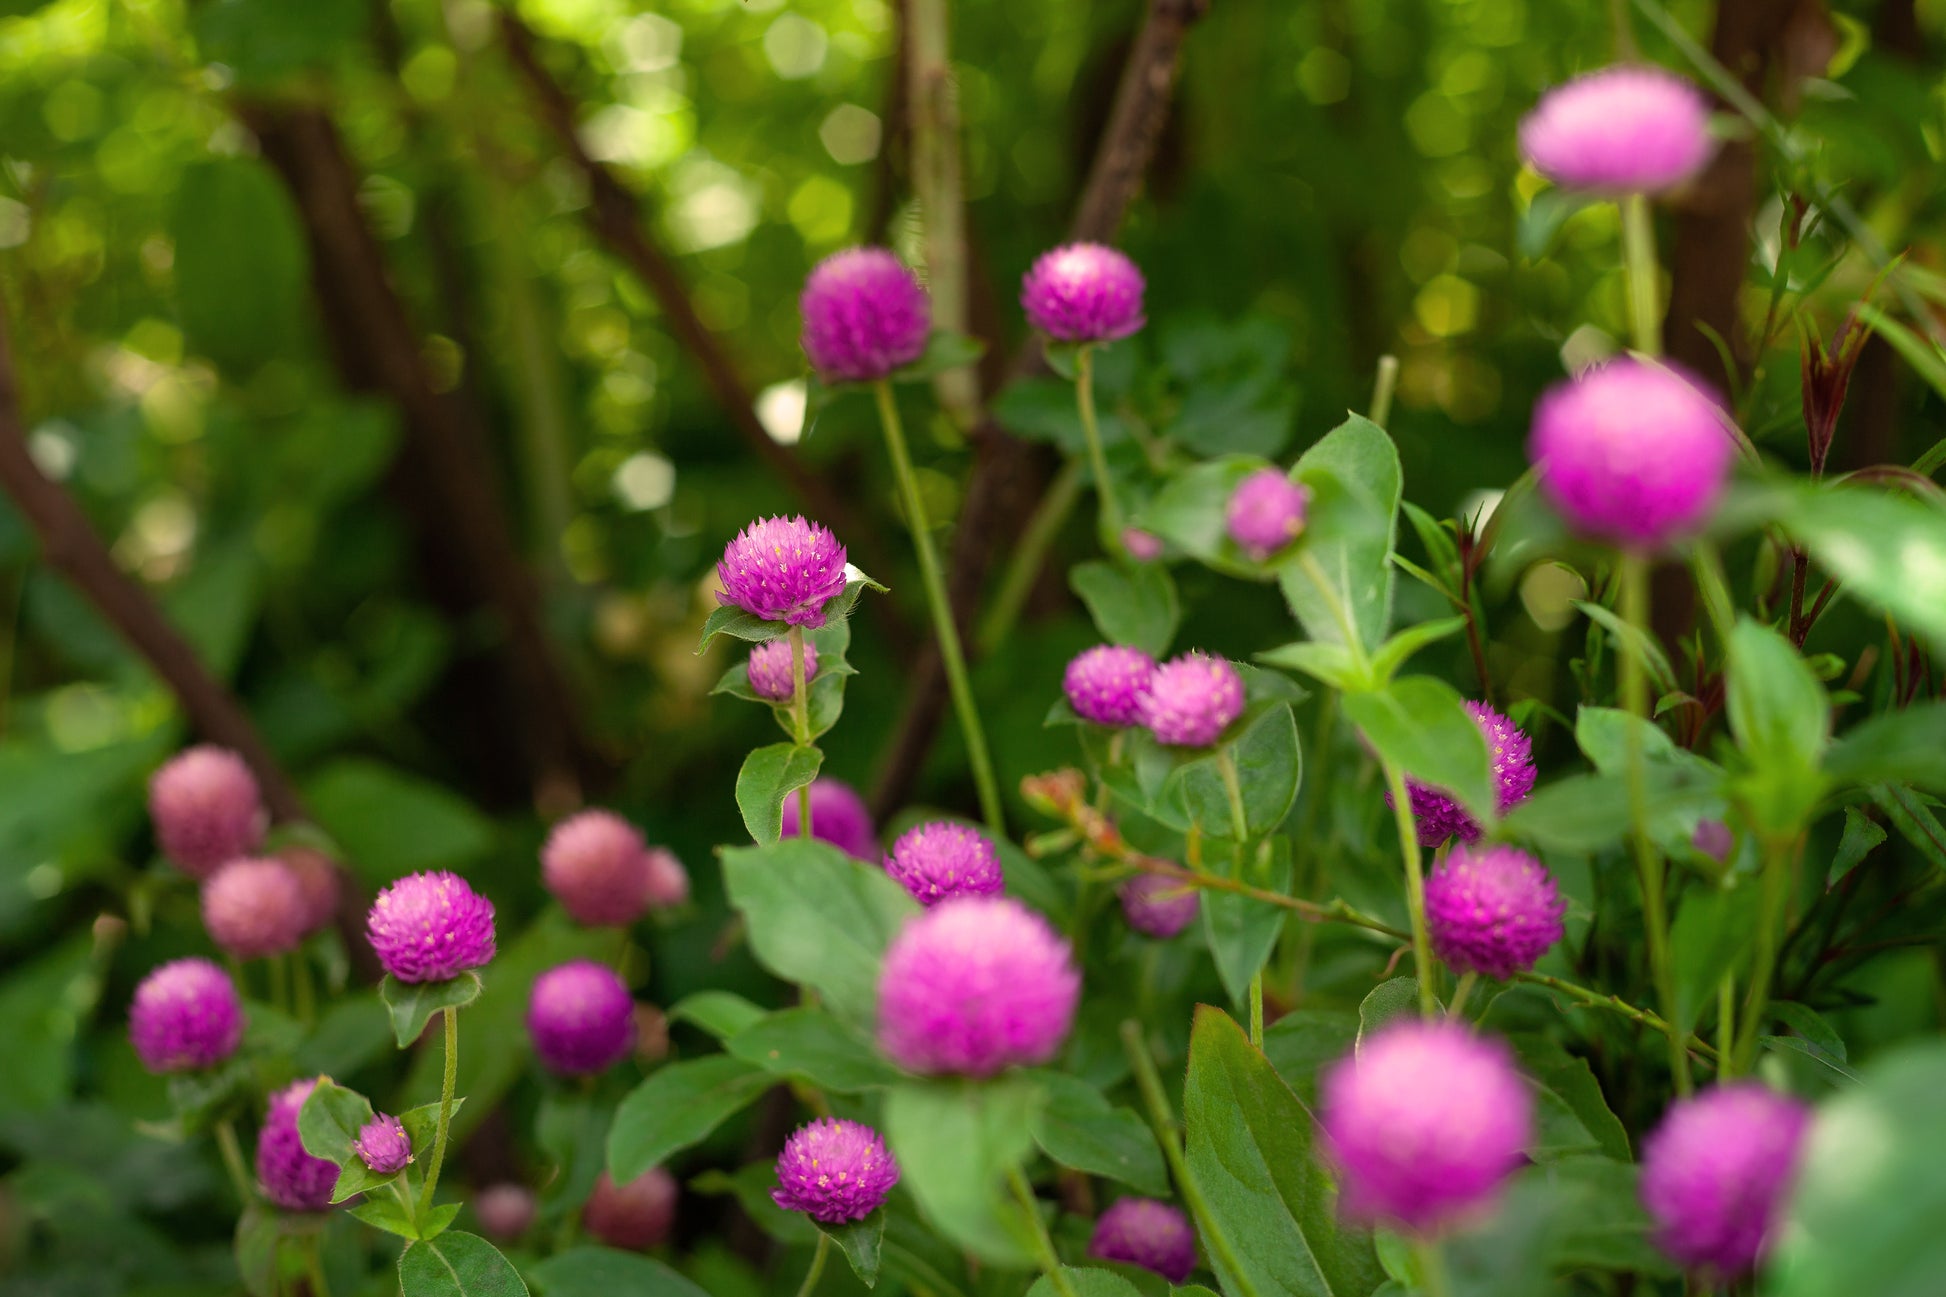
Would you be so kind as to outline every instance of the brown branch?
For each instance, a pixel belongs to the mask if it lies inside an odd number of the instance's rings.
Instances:
[[[205,739],[235,751],[252,767],[271,814],[279,821],[302,820],[305,811],[297,791],[239,703],[206,668],[191,645],[169,621],[146,591],[117,565],[74,497],[38,469],[29,452],[13,365],[6,305],[0,300],[0,483],[38,537],[46,561],[75,587],[149,665],[178,700],[195,731]]]
[[[1150,163],[1171,106],[1184,40],[1190,27],[1207,11],[1209,0],[1150,0],[1145,21],[1123,68],[1115,99],[1069,229],[1071,240],[1112,241]],[[947,584],[963,630],[976,607],[1001,538],[1016,536],[1035,506],[1050,471],[1043,448],[1014,438],[989,415],[973,430],[975,457],[955,533]],[[936,649],[929,643],[916,659],[899,730],[885,751],[871,803],[881,817],[904,801],[923,764],[944,714],[944,676]],[[1005,373],[1009,382],[1034,374],[1042,364],[1039,344],[1031,339],[1016,350]]]
[[[748,447],[812,513],[857,549],[868,566],[880,572],[892,571],[890,556],[844,495],[788,448],[773,439],[757,417],[754,397],[726,347],[698,315],[681,269],[650,236],[645,201],[589,154],[579,135],[576,104],[542,63],[534,35],[510,9],[499,11],[502,42],[510,59],[528,86],[542,122],[587,183],[590,203],[585,216],[592,231],[614,256],[626,264],[659,303],[666,324],[680,347],[694,359],[716,400]]]
[[[342,379],[351,389],[383,392],[400,411],[407,434],[405,450],[426,490],[426,516],[419,521],[430,542],[454,551],[450,569],[468,584],[476,601],[496,614],[508,638],[503,659],[538,805],[557,810],[579,802],[581,776],[597,772],[603,764],[581,741],[574,698],[543,624],[538,588],[513,538],[484,431],[468,418],[460,402],[437,390],[403,302],[390,282],[382,251],[357,202],[358,177],[335,125],[322,107],[241,100],[237,113],[256,135],[265,157],[283,178],[304,221],[311,254],[313,284]]]

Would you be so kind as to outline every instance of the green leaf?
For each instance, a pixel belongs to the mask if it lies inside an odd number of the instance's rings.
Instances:
[[[1075,1297],[1142,1297],[1141,1292],[1129,1280],[1110,1270],[1096,1266],[1085,1267],[1063,1266],[1060,1271],[1064,1284],[1058,1286],[1052,1277],[1043,1275],[1027,1290],[1026,1297],[1063,1297],[1064,1292]]]
[[[753,953],[762,965],[780,978],[813,987],[833,1013],[859,1027],[873,1023],[876,1010],[878,969],[886,947],[905,921],[920,912],[916,901],[881,868],[856,860],[822,841],[792,838],[767,847],[728,849],[721,854],[729,902],[744,916]]]
[[[1465,628],[1467,619],[1461,616],[1428,621],[1403,629],[1384,642],[1373,655],[1372,668],[1375,679],[1381,683],[1389,681],[1410,657],[1425,647],[1458,633]]]
[[[1205,936],[1218,972],[1233,1003],[1244,1004],[1250,983],[1268,960],[1285,925],[1287,910],[1246,896],[1219,889],[1205,889],[1198,898]],[[1268,891],[1288,894],[1293,875],[1289,837],[1278,837],[1249,850],[1244,863],[1217,841],[1208,843],[1219,872]]]
[[[1348,693],[1342,698],[1345,714],[1384,759],[1400,767],[1411,779],[1455,796],[1478,823],[1488,827],[1496,820],[1496,787],[1492,761],[1485,738],[1454,688],[1429,676],[1408,676],[1393,681],[1381,690]]]
[[[1360,1046],[1374,1033],[1395,1022],[1416,1017],[1419,1012],[1417,979],[1409,976],[1398,976],[1385,981],[1368,993],[1361,1002],[1358,1012],[1359,1025],[1356,1044]]]
[[[874,1288],[878,1277],[886,1214],[882,1206],[863,1219],[838,1225],[820,1225],[819,1229],[842,1251],[857,1277],[868,1288]]]
[[[1617,652],[1629,654],[1641,664],[1657,696],[1673,692],[1678,688],[1676,676],[1662,648],[1651,635],[1627,623],[1611,610],[1593,601],[1572,600],[1570,604],[1605,629],[1613,640]]]
[[[1163,538],[1216,570],[1248,579],[1264,577],[1266,569],[1248,559],[1228,535],[1226,511],[1229,499],[1242,479],[1269,465],[1264,460],[1252,456],[1228,455],[1198,463],[1172,477],[1135,518],[1134,526]]]
[[[1169,1180],[1150,1126],[1132,1110],[1112,1104],[1097,1088],[1076,1077],[1042,1069],[1031,1076],[1043,1088],[1047,1100],[1035,1115],[1032,1130],[1033,1140],[1049,1158],[1063,1166],[1089,1174],[1112,1178],[1154,1197],[1169,1197]]]
[[[784,623],[767,620],[733,605],[723,604],[712,610],[704,623],[696,653],[702,654],[717,636],[726,634],[738,639],[759,643],[775,639],[785,634],[788,628]]]
[[[819,1230],[807,1215],[780,1208],[771,1196],[778,1184],[774,1159],[747,1164],[731,1174],[715,1168],[689,1178],[688,1188],[699,1194],[732,1196],[745,1213],[772,1238],[791,1245],[814,1244]]]
[[[1315,1106],[1319,1071],[1353,1051],[1361,1025],[1358,1014],[1345,1010],[1304,1008],[1287,1013],[1265,1028],[1262,1050],[1277,1072],[1307,1106]]]
[[[609,1171],[618,1183],[633,1180],[675,1153],[706,1139],[720,1124],[749,1104],[775,1082],[769,1073],[741,1059],[723,1054],[665,1064],[632,1091],[619,1106],[608,1136],[607,1153]]]
[[[423,1223],[414,1220],[410,1211],[391,1194],[378,1194],[348,1208],[347,1214],[368,1225],[406,1240],[434,1239],[446,1232],[463,1204],[456,1202],[435,1206],[427,1214]]]
[[[388,973],[381,981],[378,993],[390,1012],[395,1039],[400,1049],[407,1048],[419,1039],[432,1015],[448,1008],[458,1009],[472,1004],[481,995],[482,983],[477,973],[467,970],[453,978],[434,982],[402,983]]]
[[[1906,786],[1896,783],[1874,785],[1871,793],[1894,827],[1937,868],[1946,870],[1946,826],[1942,826],[1922,796]]]
[[[1002,1079],[982,1083],[964,1084],[912,1082],[891,1089],[884,1108],[885,1132],[902,1171],[902,1184],[910,1189],[931,1222],[952,1242],[995,1266],[1022,1268],[1032,1264],[1031,1226],[1004,1187],[1004,1179],[1031,1151],[1034,1113],[1042,1098],[1037,1087],[1018,1079]]]
[[[1176,634],[1181,615],[1176,589],[1167,567],[1155,562],[1124,569],[1101,561],[1079,564],[1070,571],[1069,583],[1086,605],[1099,631],[1107,642],[1139,648],[1155,657],[1163,656]]]
[[[543,1219],[557,1219],[585,1203],[606,1163],[606,1140],[615,1116],[615,1105],[592,1090],[551,1087],[543,1093],[535,1118],[535,1141],[553,1164],[551,1174],[542,1189]]]
[[[1767,1297],[1932,1297],[1946,1268],[1946,1234],[1938,1225],[1946,1215],[1946,1180],[1937,1173],[1946,1156],[1946,1107],[1938,1099],[1946,1090],[1946,1045],[1934,1041],[1911,1045],[1881,1057],[1864,1070],[1859,1085],[1840,1092],[1823,1106],[1811,1130],[1784,1224],[1776,1231],[1777,1246],[1767,1268]]]
[[[1582,775],[1559,780],[1539,790],[1512,810],[1501,824],[1501,836],[1526,843],[1544,851],[1591,852],[1619,843],[1631,825],[1626,781],[1619,775]],[[1721,816],[1723,809],[1723,776],[1711,768],[1682,764],[1649,763],[1644,775],[1653,836],[1664,842],[1673,828],[1686,843],[1698,819]]]
[[[1791,644],[1779,632],[1745,618],[1732,631],[1728,645],[1727,712],[1730,726],[1749,769],[1739,782],[1755,827],[1779,833],[1794,831],[1811,814],[1825,787],[1819,768],[1830,731],[1830,703],[1821,684]]]
[[[1755,886],[1728,887],[1695,886],[1685,893],[1671,933],[1676,1024],[1684,1030],[1693,1030],[1707,1009],[1715,1006],[1719,987],[1724,975],[1741,970],[1752,947],[1759,918],[1759,894]]]
[[[1844,831],[1827,875],[1827,887],[1833,886],[1859,864],[1887,838],[1886,830],[1857,807],[1848,805],[1844,809]]]
[[[1936,792],[1946,792],[1946,702],[1931,701],[1875,716],[1858,725],[1833,744],[1824,763],[1825,775],[1836,783],[1863,786],[1884,782],[1901,782]]]
[[[1341,692],[1363,687],[1366,682],[1359,673],[1350,650],[1342,644],[1305,640],[1295,642],[1256,655],[1255,660],[1273,666],[1302,672]]]
[[[661,1262],[646,1256],[603,1247],[579,1246],[531,1264],[528,1274],[542,1297],[656,1297],[711,1297],[706,1291]]]
[[[669,1021],[689,1021],[720,1041],[726,1041],[765,1016],[766,1011],[742,996],[719,990],[704,990],[685,997],[668,1011]]]
[[[299,1111],[298,1129],[304,1149],[311,1155],[342,1166],[354,1158],[353,1142],[364,1125],[374,1118],[374,1109],[362,1094],[337,1085],[327,1077],[320,1077]]]
[[[1785,532],[1806,548],[1821,567],[1838,579],[1846,592],[1870,602],[1936,645],[1946,644],[1946,514],[1937,507],[1875,490],[1850,485],[1802,490],[1782,501],[1775,519]]]
[[[1255,841],[1275,831],[1284,821],[1295,802],[1302,777],[1302,754],[1292,707],[1284,702],[1247,710],[1227,747],[1235,766],[1248,837]],[[1234,838],[1233,815],[1215,755],[1197,758],[1177,768],[1170,781],[1180,785],[1180,797],[1189,815],[1210,834]],[[1174,800],[1174,790],[1165,784],[1164,797]]]
[[[1585,1138],[1587,1148],[1624,1163],[1631,1159],[1628,1133],[1605,1099],[1598,1081],[1586,1060],[1569,1053],[1558,1041],[1537,1033],[1515,1033],[1508,1038],[1518,1055],[1523,1073],[1566,1115],[1574,1120],[1576,1133]]]
[[[1576,713],[1575,736],[1577,746],[1602,775],[1623,776],[1626,772],[1628,735],[1632,729],[1636,734],[1644,760],[1678,759],[1681,751],[1661,728],[1652,722],[1615,708],[1582,705]]]
[[[1214,1008],[1200,1005],[1195,1014],[1183,1101],[1187,1166],[1205,1201],[1208,1217],[1197,1222],[1225,1292],[1238,1292],[1246,1285],[1260,1294],[1300,1294],[1304,1297],[1366,1297],[1383,1278],[1369,1233],[1341,1223],[1331,1179],[1314,1148],[1316,1127],[1312,1116],[1233,1020]],[[1244,1273],[1234,1274],[1209,1241],[1211,1229],[1220,1231]]]
[[[289,195],[266,163],[252,156],[201,161],[184,169],[176,181],[170,231],[177,275],[171,276],[187,347],[245,375],[263,362],[281,354],[302,336],[300,305],[307,296],[308,259],[300,221]],[[258,0],[259,20],[276,25],[275,5]],[[213,14],[241,7],[231,0],[205,7]],[[207,58],[223,59],[217,51],[205,49]]]
[[[1390,622],[1395,579],[1391,556],[1395,546],[1403,479],[1396,448],[1385,431],[1361,416],[1353,415],[1315,444],[1298,461],[1293,475],[1312,492],[1301,550],[1320,571],[1365,647],[1375,646],[1384,639]],[[1343,643],[1346,637],[1328,602],[1301,563],[1287,562],[1280,568],[1279,581],[1288,603],[1312,641]]]
[[[780,839],[784,800],[789,796],[814,781],[821,767],[823,755],[818,748],[785,742],[754,749],[746,757],[737,776],[735,796],[746,829],[755,841],[763,845],[775,844]]]
[[[238,1273],[250,1297],[277,1297],[279,1286],[278,1251],[282,1236],[282,1219],[278,1213],[256,1202],[245,1204],[234,1233],[233,1254]]]
[[[351,758],[335,761],[305,784],[305,801],[318,824],[340,848],[339,858],[369,886],[377,887],[409,873],[460,866],[485,855],[497,841],[493,824],[466,802],[437,785],[374,761]]]
[[[451,1231],[434,1240],[411,1243],[400,1257],[398,1269],[402,1291],[417,1297],[527,1297],[528,1289],[516,1270],[497,1249],[483,1238],[461,1231]]]
[[[826,1091],[852,1094],[898,1081],[899,1073],[880,1059],[871,1045],[821,1008],[797,1007],[771,1013],[731,1037],[727,1043],[728,1052],[777,1076],[797,1076]]]

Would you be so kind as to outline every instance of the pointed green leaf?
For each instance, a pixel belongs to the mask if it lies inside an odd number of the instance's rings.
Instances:
[[[1231,891],[1211,888],[1200,892],[1199,903],[1205,937],[1227,993],[1235,1005],[1245,1003],[1251,981],[1268,961],[1285,926],[1287,910]],[[1279,836],[1246,851],[1241,860],[1228,844],[1213,840],[1206,844],[1205,867],[1268,891],[1287,894],[1292,884],[1293,871],[1289,838]]]
[[[1005,1188],[1006,1176],[1031,1152],[1033,1115],[1042,1098],[1038,1088],[1019,1079],[1002,1079],[976,1084],[908,1082],[890,1090],[884,1109],[885,1133],[902,1171],[902,1180],[930,1219],[949,1239],[992,1265],[1023,1268],[1033,1263],[1030,1225]]]
[[[723,1054],[665,1064],[628,1095],[617,1110],[607,1140],[607,1166],[618,1183],[635,1179],[673,1154],[706,1138],[724,1121],[750,1103],[775,1082],[769,1073],[740,1059]]]
[[[1049,1158],[1063,1166],[1090,1174],[1112,1178],[1152,1197],[1169,1197],[1169,1179],[1149,1125],[1132,1110],[1110,1103],[1100,1090],[1079,1078],[1044,1069],[1032,1073],[1033,1080],[1044,1089],[1046,1100],[1035,1116],[1032,1131],[1034,1141]]]
[[[1353,415],[1300,456],[1292,475],[1312,492],[1305,532],[1297,549],[1306,562],[1288,561],[1280,565],[1279,580],[1287,601],[1312,641],[1343,644],[1346,636],[1331,605],[1334,598],[1367,648],[1383,641],[1390,622],[1395,579],[1391,556],[1396,546],[1397,517],[1402,494],[1402,474],[1396,449],[1385,431],[1361,416]],[[1333,596],[1328,599],[1316,584],[1311,568],[1321,575]]]
[[[1450,793],[1484,827],[1496,820],[1496,794],[1493,764],[1482,730],[1465,708],[1461,696],[1450,685],[1428,676],[1409,676],[1394,680],[1382,690],[1347,693],[1342,699],[1346,715],[1383,758],[1401,768],[1414,781]]]
[[[722,1042],[765,1017],[765,1010],[743,997],[727,991],[704,990],[685,997],[668,1011],[670,1022],[689,1021]]]
[[[398,1261],[401,1289],[414,1297],[528,1297],[528,1289],[513,1266],[493,1245],[482,1238],[462,1231],[451,1231],[432,1241],[417,1242],[408,1246]]]
[[[839,1225],[819,1225],[820,1230],[842,1251],[857,1277],[868,1288],[874,1288],[879,1271],[881,1250],[885,1225],[885,1213],[882,1206],[863,1219]]]
[[[387,974],[381,981],[379,992],[390,1013],[394,1034],[399,1048],[405,1049],[419,1039],[432,1015],[448,1008],[458,1009],[473,1003],[481,994],[482,982],[475,972],[468,970],[453,978],[437,982],[404,983]]]
[[[362,1127],[373,1118],[374,1112],[368,1100],[356,1092],[337,1085],[328,1078],[319,1078],[300,1110],[298,1125],[300,1138],[306,1152],[316,1157],[341,1165],[354,1158],[352,1144]]]
[[[823,1009],[805,1006],[773,1012],[733,1036],[727,1043],[728,1052],[777,1076],[797,1076],[826,1091],[849,1094],[891,1084],[901,1075],[879,1057],[872,1044]]]
[[[1141,564],[1125,569],[1101,561],[1077,565],[1070,573],[1070,584],[1085,605],[1106,642],[1139,648],[1157,658],[1164,654],[1174,638],[1182,616],[1175,586],[1167,568],[1159,563]]]
[[[784,742],[756,749],[748,754],[737,776],[735,796],[746,829],[759,844],[774,844],[780,838],[784,800],[814,781],[822,764],[823,756],[818,748]]]

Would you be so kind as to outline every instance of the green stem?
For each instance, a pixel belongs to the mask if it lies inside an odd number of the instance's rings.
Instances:
[[[1227,746],[1218,749],[1215,760],[1225,791],[1235,843],[1235,873],[1241,875],[1249,841],[1249,829],[1238,774],[1231,749]],[[1248,1000],[1251,1043],[1261,1048],[1263,1035],[1263,972],[1260,966],[1253,974],[1249,985]]]
[[[1676,1035],[1674,1029],[1661,1016],[1612,996],[1548,975],[1526,972],[1515,974],[1515,980],[1552,989],[1583,1005],[1615,1012],[1659,1034]],[[1719,1059],[1718,1051],[1700,1037],[1692,1035],[1682,1042],[1687,1048],[1712,1061]]]
[[[1642,728],[1652,723],[1647,695],[1647,683],[1640,656],[1624,645],[1617,656],[1624,711],[1641,723],[1625,726],[1626,782],[1631,825],[1631,840],[1640,884],[1652,982],[1665,1022],[1674,1024],[1674,986],[1664,890],[1664,866],[1649,834],[1649,812]],[[1624,551],[1619,558],[1622,619],[1646,645],[1650,632],[1647,622],[1647,562],[1641,554]],[[1678,1094],[1688,1094],[1692,1088],[1688,1057],[1681,1035],[1671,1024],[1667,1029],[1671,1066]]]
[[[793,625],[788,632],[791,646],[793,687],[791,707],[794,739],[798,746],[804,747],[810,744],[810,731],[804,633],[802,627]],[[809,841],[813,831],[810,786],[806,783],[797,790],[800,824],[799,837]]]
[[[1093,347],[1084,343],[1076,352],[1076,393],[1079,416],[1083,428],[1096,486],[1100,511],[1100,526],[1106,548],[1112,553],[1122,553],[1123,517],[1108,470],[1098,426],[1093,385]]]
[[[1622,198],[1619,203],[1623,238],[1623,256],[1629,296],[1631,326],[1635,351],[1652,358],[1661,354],[1658,268],[1650,207],[1646,195],[1635,193]]]
[[[1432,957],[1425,907],[1424,885],[1417,828],[1411,811],[1410,796],[1402,769],[1382,757],[1380,763],[1390,792],[1401,849],[1404,857],[1407,886],[1407,898],[1421,1017],[1432,1021],[1438,1014],[1436,987],[1437,970]]]
[[[287,957],[286,953],[270,956],[266,961],[271,1002],[280,1012],[289,1013],[291,1008]]]
[[[214,1125],[214,1132],[221,1156],[241,1206],[248,1206],[253,1197],[252,1183],[243,1158],[233,1124],[228,1118],[221,1118]]]
[[[830,1240],[828,1235],[819,1229],[817,1243],[812,1260],[798,1291],[798,1297],[809,1297],[815,1291],[826,1264],[830,1246]]]
[[[1368,415],[1369,421],[1381,428],[1387,425],[1394,397],[1399,370],[1399,362],[1396,356],[1388,353],[1379,357]]]
[[[1005,825],[998,789],[982,725],[970,685],[961,642],[891,387],[883,378],[874,385],[880,419],[906,511],[952,700],[960,723],[985,822],[994,835],[1005,835]]]
[[[315,988],[310,967],[304,952],[301,948],[291,954],[294,1009],[299,1022],[308,1026],[316,1019],[316,1001]]]
[[[1479,980],[1477,971],[1469,971],[1460,977],[1447,1012],[1449,1017],[1458,1020],[1461,1016],[1463,1009]]]
[[[1212,1215],[1200,1187],[1186,1165],[1180,1132],[1143,1036],[1140,1023],[1133,1019],[1122,1022],[1120,1032],[1125,1052],[1142,1095],[1156,1139],[1176,1183],[1180,1196],[1199,1226],[1206,1247],[1216,1264],[1226,1292],[1234,1292],[1237,1297],[1260,1297],[1257,1289],[1242,1267],[1230,1241],[1218,1221]]]
[[[458,1051],[457,1034],[457,1008],[449,1006],[442,1009],[445,1048],[442,1093],[440,1111],[433,1149],[421,1195],[418,1215],[422,1219],[432,1206],[448,1140],[452,1107],[456,1088]]]
[[[1726,973],[1719,985],[1718,994],[1718,1082],[1730,1079],[1736,1074],[1734,1063],[1735,1020],[1735,979],[1733,973]]]
[[[1077,1297],[1041,1217],[1038,1201],[1019,1166],[1012,1166],[1008,1172],[1008,1180],[1017,1201],[1029,1220],[1040,1267],[1062,1297]]]
[[[1780,937],[1789,895],[1788,885],[1793,851],[1793,839],[1766,834],[1761,840],[1763,852],[1760,899],[1761,908],[1752,978],[1746,997],[1733,1063],[1738,1074],[1748,1074],[1753,1067],[1762,1027],[1767,1018],[1766,1008],[1780,945]]]
[[[303,1244],[306,1281],[310,1290],[310,1297],[330,1297],[330,1291],[322,1263],[322,1236],[315,1234]]]
[[[1439,1242],[1436,1238],[1420,1238],[1414,1240],[1412,1245],[1418,1264],[1422,1297],[1446,1297],[1451,1290]]]
[[[1080,459],[1069,459],[1063,464],[1030,517],[1011,553],[999,584],[981,624],[976,642],[983,656],[995,652],[1013,628],[1045,564],[1047,553],[1078,501],[1084,472]]]

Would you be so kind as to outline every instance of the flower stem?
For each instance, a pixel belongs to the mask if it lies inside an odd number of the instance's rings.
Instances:
[[[957,625],[941,571],[890,383],[881,379],[874,386],[880,419],[909,522],[943,666],[962,731],[986,826],[997,835],[1005,834],[1004,815],[980,717],[972,693]]]
[[[1122,553],[1123,518],[1108,470],[1099,430],[1093,387],[1093,346],[1084,343],[1076,352],[1076,394],[1078,410],[1090,458],[1097,491],[1100,511],[1100,527],[1106,548],[1112,553]]]
[[[788,631],[792,656],[792,714],[794,738],[799,747],[809,746],[810,730],[806,673],[806,654],[803,627],[794,625]],[[800,818],[799,837],[808,840],[813,834],[809,783],[797,789]]]
[[[322,1263],[322,1238],[320,1234],[314,1234],[303,1244],[305,1274],[311,1297],[330,1297],[330,1290]]]
[[[419,1215],[422,1219],[432,1206],[448,1140],[452,1107],[456,1087],[458,1050],[457,1025],[457,1008],[450,1006],[441,1009],[444,1031],[444,1071],[439,1119],[435,1134],[434,1145],[419,1203]]]
[[[1390,792],[1401,849],[1404,859],[1407,887],[1407,899],[1421,1018],[1431,1021],[1438,1013],[1435,980],[1438,973],[1432,959],[1425,907],[1424,884],[1417,828],[1412,815],[1410,797],[1403,771],[1391,761],[1381,758],[1380,764]]]
[[[241,1205],[246,1206],[251,1202],[253,1195],[250,1176],[247,1172],[233,1124],[228,1118],[221,1118],[214,1123],[214,1133],[223,1162]]]
[[[1389,419],[1399,373],[1399,362],[1396,356],[1388,353],[1379,357],[1368,415],[1369,421],[1381,428],[1385,427]]]
[[[1199,1184],[1187,1168],[1180,1134],[1138,1021],[1132,1019],[1122,1022],[1120,1032],[1124,1048],[1147,1109],[1153,1131],[1182,1198],[1197,1223],[1206,1246],[1219,1271],[1219,1276],[1234,1282],[1234,1291],[1241,1297],[1259,1297],[1258,1291],[1241,1264],[1220,1223],[1212,1216]],[[1233,1291],[1227,1281],[1224,1291]]]
[[[1630,1004],[1612,995],[1605,994],[1552,976],[1529,972],[1515,974],[1515,980],[1552,989],[1585,1006],[1613,1011],[1649,1029],[1665,1035],[1674,1034],[1674,1029],[1663,1019],[1654,1013]],[[1682,1043],[1710,1061],[1719,1058],[1718,1050],[1698,1036],[1690,1036]]]
[[[315,989],[309,963],[302,948],[290,954],[292,974],[294,1012],[299,1022],[309,1026],[316,1018],[316,1002]]]
[[[1646,356],[1655,357],[1661,355],[1658,267],[1650,208],[1647,196],[1637,193],[1622,198],[1619,203],[1623,238],[1623,255],[1628,288],[1634,350]]]
[[[977,646],[982,655],[994,653],[1014,626],[1045,564],[1047,552],[1072,511],[1080,493],[1083,470],[1079,459],[1068,459],[1055,476],[1022,531],[1017,545],[1013,547],[999,584],[979,628]]]
[[[1460,1019],[1465,1004],[1478,983],[1479,977],[1477,971],[1468,971],[1460,977],[1447,1011],[1448,1018]]]
[[[1451,1290],[1439,1242],[1436,1238],[1420,1238],[1414,1240],[1412,1247],[1418,1263],[1419,1277],[1421,1281],[1420,1290],[1424,1297],[1447,1297]]]
[[[1761,907],[1753,971],[1734,1052],[1734,1068],[1744,1075],[1752,1069],[1766,1014],[1769,992],[1779,951],[1779,936],[1786,917],[1795,844],[1792,837],[1766,834],[1760,839],[1763,851],[1760,898]]]
[[[1249,843],[1249,827],[1232,750],[1228,746],[1217,749],[1215,762],[1225,790],[1234,838],[1236,872],[1241,875]],[[1251,1043],[1261,1048],[1264,1022],[1263,995],[1263,972],[1261,966],[1253,973],[1248,990],[1248,1003]]]
[[[819,1229],[817,1243],[812,1260],[798,1291],[798,1297],[810,1297],[815,1291],[826,1264],[830,1246],[830,1237]]]
[[[1652,723],[1647,695],[1647,683],[1639,656],[1624,645],[1619,652],[1618,669],[1624,710],[1640,723],[1625,726],[1626,777],[1632,841],[1641,891],[1651,975],[1667,1030],[1672,1072],[1678,1093],[1687,1095],[1692,1089],[1687,1050],[1675,1026],[1674,987],[1664,889],[1664,866],[1649,834],[1645,759],[1641,728]],[[1624,623],[1647,643],[1647,563],[1641,554],[1625,551],[1620,557],[1621,610]]]
[[[1718,1082],[1727,1080],[1736,1075],[1734,1061],[1735,1021],[1735,973],[1726,973],[1719,986],[1718,993]]]
[[[1019,1166],[1012,1166],[1008,1172],[1009,1184],[1030,1225],[1041,1268],[1055,1288],[1064,1297],[1078,1297],[1064,1269],[1041,1217],[1037,1199]]]

